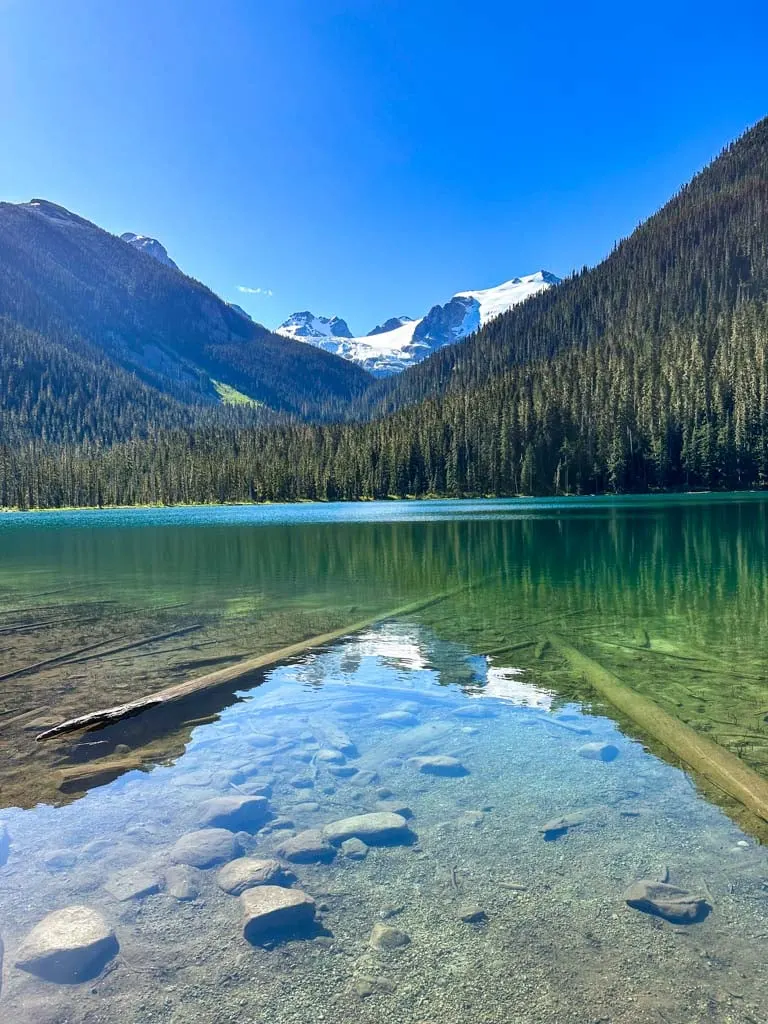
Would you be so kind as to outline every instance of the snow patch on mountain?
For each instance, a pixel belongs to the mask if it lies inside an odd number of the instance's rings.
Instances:
[[[391,318],[364,336],[353,337],[345,321],[338,318],[318,317],[308,312],[296,313],[277,329],[277,333],[316,345],[358,364],[377,377],[389,376],[421,361],[438,349],[461,340],[517,304],[558,283],[560,279],[545,270],[534,274],[514,278],[495,287],[481,290],[458,292],[446,303],[433,306],[425,316],[416,320],[405,317]]]
[[[125,232],[120,236],[122,240],[133,246],[135,248],[151,256],[159,262],[178,270],[177,264],[169,257],[166,248],[156,239],[148,236],[136,234],[132,232]]]

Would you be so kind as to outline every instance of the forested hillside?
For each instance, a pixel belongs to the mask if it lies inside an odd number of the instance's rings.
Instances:
[[[356,407],[366,420],[326,424],[295,421],[249,427],[211,423],[193,428],[182,422],[149,430],[128,443],[60,445],[40,441],[8,444],[0,452],[0,504],[24,507],[159,502],[325,499],[440,494],[537,494],[701,488],[747,488],[768,486],[768,119],[747,133],[599,265],[526,302],[457,346],[444,349],[388,384],[376,383]]]
[[[582,272],[505,313],[465,342],[441,350],[406,374],[372,385],[355,414],[380,414],[438,393],[465,390],[501,374],[512,365],[551,357],[565,348],[608,343],[643,346],[649,339],[660,342],[676,330],[693,329],[714,343],[723,318],[728,319],[740,302],[768,297],[768,117],[735,142],[596,267]]]
[[[42,436],[41,424],[46,423],[48,437],[86,440],[94,434],[92,428],[78,434],[77,424],[105,424],[95,432],[106,443],[121,437],[140,436],[157,427],[194,422],[195,406],[219,404],[218,381],[270,409],[303,416],[320,416],[339,411],[366,387],[369,377],[360,369],[329,354],[276,335],[238,313],[201,284],[57,205],[36,199],[26,204],[0,203],[0,385],[0,408],[14,435]],[[36,358],[24,361],[23,385],[30,397],[18,396],[19,374],[6,375],[20,344],[35,347]],[[125,431],[109,425],[109,403],[118,392]]]

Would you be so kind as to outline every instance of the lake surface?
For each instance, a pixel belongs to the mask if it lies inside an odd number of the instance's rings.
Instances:
[[[687,727],[742,760],[759,780],[768,776],[768,500],[745,495],[610,500],[421,502],[14,514],[0,518],[0,818],[0,930],[5,950],[0,1019],[22,1023],[148,1022],[446,1022],[762,1022],[768,1019],[768,866],[765,823],[708,781],[682,768],[673,752],[612,707],[563,653],[574,650]],[[187,699],[99,730],[35,742],[38,733],[72,716],[115,705],[327,633],[336,637]],[[57,939],[47,915],[77,905],[93,916],[90,947],[65,954],[55,943],[72,942],[71,918]],[[254,910],[275,893],[257,885],[236,896],[233,872],[315,900],[269,919]],[[676,886],[675,909],[662,915],[627,903],[642,880]],[[339,827],[333,823],[371,812],[380,817]],[[239,858],[278,861],[258,870]],[[31,955],[45,941],[56,955]]]

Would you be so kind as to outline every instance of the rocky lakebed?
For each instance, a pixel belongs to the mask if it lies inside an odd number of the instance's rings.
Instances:
[[[470,686],[443,686],[422,653],[429,640],[403,627],[383,627],[270,672],[265,683],[195,730],[183,756],[148,772],[133,771],[63,807],[6,808],[0,815],[0,1019],[17,1024],[189,1024],[349,1022],[572,1024],[760,1024],[768,1018],[768,859],[763,848],[699,793],[687,775],[649,753],[607,718],[555,701],[507,668],[490,695]]]

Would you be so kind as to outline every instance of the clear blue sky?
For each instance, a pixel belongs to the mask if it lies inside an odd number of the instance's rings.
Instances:
[[[747,0],[735,5],[669,0],[525,3],[492,0],[0,0],[0,197],[13,201],[48,197],[118,233],[130,230],[159,237],[182,268],[272,327],[298,308],[343,315],[360,334],[391,314],[417,314],[461,288],[484,287],[543,267],[561,275],[597,260],[731,139],[768,111],[768,3]],[[237,285],[271,290],[273,294],[240,294]]]

